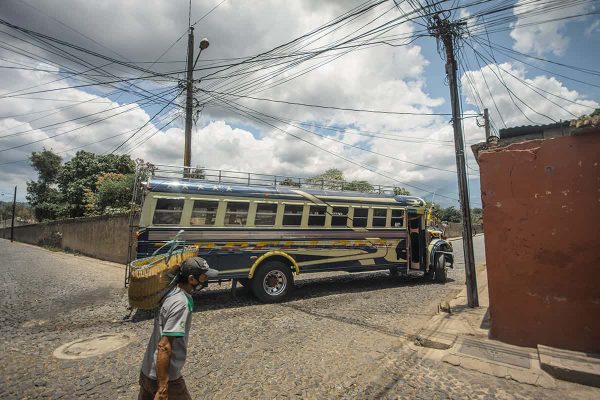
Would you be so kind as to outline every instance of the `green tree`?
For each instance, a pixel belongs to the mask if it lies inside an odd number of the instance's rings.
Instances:
[[[196,166],[195,168],[191,169],[187,176],[190,178],[197,179],[205,179],[206,177],[205,170],[200,167]]]
[[[134,174],[122,174],[109,172],[101,175],[98,179],[96,185],[96,191],[93,197],[95,210],[100,214],[124,212],[129,211],[131,202],[134,180]]]
[[[431,225],[438,225],[442,222],[443,218],[442,217],[442,213],[443,207],[441,207],[438,203],[426,202],[426,211],[429,213],[431,209],[430,221]]]
[[[62,212],[59,192],[56,188],[56,182],[62,170],[61,166],[62,158],[51,150],[44,149],[40,152],[33,152],[30,157],[30,162],[33,168],[37,171],[38,177],[38,181],[29,181],[26,183],[27,187],[27,193],[26,197],[33,209],[33,214],[38,221],[56,219]]]
[[[483,221],[483,212],[482,208],[472,208],[471,211],[471,218],[472,224],[481,224]]]
[[[29,223],[33,222],[34,218],[32,209],[28,203],[17,202],[15,206],[15,220],[20,222]],[[12,201],[0,201],[0,221],[7,221],[7,224],[10,224],[10,219],[12,218],[13,206]],[[0,228],[4,227],[4,225],[0,223]]]
[[[337,190],[341,190],[342,186],[345,182],[344,176],[342,171],[336,168],[332,168],[327,170],[323,173],[312,177],[307,180],[307,183],[324,189]]]
[[[297,187],[301,187],[301,185],[299,182],[295,181],[291,178],[286,178],[279,182],[280,185],[284,186]]]
[[[442,221],[452,222],[456,222],[457,223],[462,221],[462,219],[461,212],[454,207],[455,206],[450,206],[450,207],[443,209],[443,207],[440,211],[440,217]]]
[[[375,189],[373,185],[366,181],[362,180],[355,180],[344,184],[343,187],[344,190],[361,192],[366,193],[371,193],[375,191]]]
[[[393,190],[395,195],[398,195],[411,196],[411,194],[406,188],[400,187],[394,187]]]
[[[106,173],[113,173],[126,175],[134,173],[135,168],[135,164],[128,155],[98,155],[84,151],[79,151],[72,159],[64,164],[57,178],[58,185],[64,206],[63,216],[68,217],[80,217],[90,210],[85,208],[87,204],[89,208],[89,192],[96,192],[98,179],[102,175]]]
[[[306,183],[316,187],[331,190],[345,190],[369,193],[376,191],[373,185],[367,181],[363,180],[355,180],[348,182],[345,178],[342,171],[336,168],[331,168],[320,174],[307,179]]]
[[[55,183],[59,173],[60,173],[61,169],[62,157],[50,150],[44,149],[40,152],[32,152],[32,153],[29,159],[32,166],[37,172],[39,181],[48,184]]]

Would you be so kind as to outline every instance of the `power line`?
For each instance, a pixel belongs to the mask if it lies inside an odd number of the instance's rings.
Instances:
[[[307,140],[284,130],[270,123],[243,111],[239,111],[238,114],[257,121],[263,124],[271,127],[297,139],[321,150],[329,154],[355,165],[400,184],[404,186],[413,188],[426,193],[433,193],[433,192],[418,186],[399,181],[395,178],[380,172],[375,168],[365,164],[360,163],[341,155],[326,149]],[[441,194],[437,194],[441,197],[447,198],[451,200],[458,201],[458,199]]]
[[[201,17],[192,24],[189,26],[191,27],[195,26],[197,24],[209,15],[226,1],[228,0],[223,0],[207,12]],[[190,1],[190,10],[191,8],[191,0]],[[191,11],[190,14],[191,16]]]
[[[107,116],[97,120],[73,129],[33,141],[3,149],[0,149],[0,152],[3,152],[31,145],[37,143],[60,136],[73,132],[98,123],[117,116],[134,110],[146,104],[143,102],[135,105],[135,106],[115,114]]]
[[[537,91],[543,92],[552,96],[571,103],[577,105],[593,109],[597,108],[586,104],[580,103],[575,101],[553,93],[548,91],[522,79],[496,64],[498,68],[508,74],[516,80],[528,87],[542,97],[556,105],[569,113],[572,113],[565,109],[560,105],[554,102],[546,97],[542,95]],[[480,56],[482,60],[486,62],[490,62],[489,58],[485,57],[482,53],[476,50],[471,44],[467,43],[471,48],[476,56]],[[574,117],[578,116],[572,114]],[[481,45],[477,40],[476,42]]]
[[[137,103],[137,101],[120,105],[107,109],[102,110],[97,112],[74,118],[64,121],[47,125],[40,127],[12,133],[0,136],[0,140],[7,137],[21,136],[21,135],[60,125],[76,121],[96,115],[104,113],[110,111],[128,106]],[[164,92],[166,94],[177,89],[178,88],[171,88]],[[146,98],[147,102],[144,104],[149,104],[153,100],[150,98]]]
[[[55,152],[55,153],[60,154],[65,153],[83,148],[107,141],[114,138],[122,136],[127,133],[135,131],[138,128],[134,128],[108,137],[106,138],[95,141],[82,145],[64,150]],[[0,166],[5,165],[29,161],[29,157],[25,159],[23,159],[1,163],[0,162]],[[160,119],[164,121],[164,117]]]
[[[209,94],[213,94],[229,96],[240,98],[246,98],[256,100],[276,103],[280,103],[299,106],[306,107],[347,111],[379,114],[400,115],[436,116],[449,116],[449,113],[427,113],[405,112],[381,110],[364,109],[354,108],[349,108],[333,106],[320,105],[289,101],[264,98],[246,95],[241,95],[201,89],[202,92]]]
[[[181,89],[179,93],[174,96],[169,103],[168,103],[163,107],[155,114],[143,125],[131,135],[124,141],[115,148],[112,150],[110,154],[113,154],[118,150],[137,134],[144,127],[149,123],[157,116],[165,110],[183,91],[183,89]]]
[[[499,68],[521,83],[537,94],[541,97],[569,114],[574,118],[578,118],[579,116],[573,113],[559,104],[545,96],[539,92],[542,91],[557,97],[559,97],[564,100],[571,101],[567,99],[560,96],[554,95],[547,91],[543,89],[537,89],[537,87],[511,73],[503,68]],[[471,46],[470,46],[477,57],[478,55],[483,58],[481,54]]]
[[[317,133],[294,124],[286,122],[276,117],[271,116],[237,103],[228,102],[222,99],[219,100],[239,111],[241,110],[231,104],[234,104],[244,108],[250,112],[261,115],[274,120],[296,128],[322,138],[350,147],[366,152],[405,163],[425,168],[437,170],[445,172],[456,173],[456,171],[413,162],[406,160],[400,159],[396,157],[384,154],[352,144],[344,142],[334,138],[323,135]]]

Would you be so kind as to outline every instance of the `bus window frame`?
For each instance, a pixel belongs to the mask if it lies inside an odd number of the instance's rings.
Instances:
[[[353,212],[353,207],[349,204],[330,204],[331,208],[330,213],[331,217],[329,226],[327,227],[330,229],[344,229],[350,227],[349,221],[351,221],[352,217],[351,213]],[[340,216],[333,215],[333,209],[335,208],[345,208],[347,209],[346,216],[346,221],[344,225],[333,225],[333,218],[338,217],[342,217]]]
[[[408,207],[390,207],[390,212],[389,210],[390,216],[390,227],[396,229],[400,228],[404,229],[408,229],[407,224]],[[397,227],[392,225],[392,215],[394,210],[398,210],[402,211],[403,215],[402,216],[403,224],[401,227]]]
[[[255,201],[253,202],[255,205],[253,215],[253,224],[252,226],[263,228],[275,228],[276,226],[277,221],[277,217],[279,206],[280,203],[276,201]],[[273,220],[273,224],[269,225],[256,225],[256,217],[258,214],[258,206],[263,204],[270,205],[275,205],[275,213],[273,214],[274,218]]]
[[[184,217],[184,212],[186,207],[187,199],[183,196],[154,196],[152,199],[152,205],[151,209],[152,211],[150,217],[151,217],[150,221],[152,226],[182,226],[182,222]],[[154,223],[154,219],[158,202],[160,199],[173,200],[183,200],[183,203],[179,220],[179,223],[175,224],[166,224]]]
[[[307,219],[306,207],[306,203],[302,202],[293,202],[285,201],[280,203],[281,205],[282,210],[281,215],[280,227],[285,228],[285,227],[300,228],[306,226],[305,219],[306,217]],[[300,215],[300,223],[297,225],[291,225],[283,224],[283,220],[285,216],[285,207],[288,205],[294,206],[298,206],[302,207],[302,212]],[[290,214],[293,215],[297,215],[295,214]],[[303,224],[304,221],[304,225]]]
[[[222,224],[220,227],[225,228],[242,227],[246,227],[250,226],[249,224],[251,200],[242,200],[234,198],[232,199],[223,199],[224,206],[224,210]],[[244,203],[248,204],[248,208],[246,214],[246,220],[245,224],[239,225],[230,224],[226,224],[227,210],[227,205],[231,203]]]
[[[323,204],[317,204],[311,203],[313,204],[307,204],[307,227],[313,229],[325,229],[326,227],[327,213],[327,206]],[[310,225],[310,218],[311,216],[316,217],[322,217],[323,219],[323,223],[319,225]],[[311,210],[313,207],[317,207],[323,209],[324,209],[324,214],[317,214],[311,215]]]
[[[192,197],[185,200],[191,202],[190,209],[189,218],[183,220],[188,223],[184,226],[197,227],[218,227],[218,221],[219,209],[223,200],[216,198],[206,198]],[[192,224],[192,219],[194,207],[196,201],[213,202],[218,203],[214,213],[214,224],[208,225]]]
[[[370,227],[372,228],[379,229],[386,228],[390,227],[388,219],[389,209],[388,207],[371,207],[372,215],[370,219]],[[377,210],[384,210],[385,212],[385,216],[383,217],[376,217],[375,215],[375,211]],[[374,222],[375,222],[376,219],[380,220],[383,218],[384,220],[384,225],[382,226],[375,226]]]
[[[370,220],[369,215],[373,215],[371,213],[371,208],[368,206],[363,206],[353,205],[352,208],[353,209],[352,216],[352,221],[351,227],[354,228],[369,228],[369,224]],[[355,222],[357,219],[355,212],[355,211],[359,209],[362,210],[366,209],[367,212],[366,216],[362,216],[358,217],[360,221],[361,220],[365,219],[365,225],[363,226],[357,226],[356,227]]]

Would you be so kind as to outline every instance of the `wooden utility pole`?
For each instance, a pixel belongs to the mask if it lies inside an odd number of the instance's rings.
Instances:
[[[457,65],[454,52],[454,42],[459,33],[459,27],[465,23],[452,23],[445,19],[443,20],[437,15],[433,16],[434,25],[430,28],[430,32],[443,43],[446,54],[446,72],[450,88],[456,160],[459,189],[459,198],[461,207],[463,228],[462,232],[468,304],[471,308],[479,306],[475,264],[474,257],[469,195],[468,190],[463,132],[457,79]]]
[[[15,221],[16,205],[16,200],[17,186],[15,186],[14,191],[13,203],[12,212],[11,232],[11,242],[15,241],[14,240],[14,225]]]
[[[194,53],[194,28],[190,26],[189,30],[188,39],[187,70],[186,91],[186,105],[185,128],[184,160],[184,177],[189,175],[191,163],[191,133],[192,129],[193,97],[193,75]]]

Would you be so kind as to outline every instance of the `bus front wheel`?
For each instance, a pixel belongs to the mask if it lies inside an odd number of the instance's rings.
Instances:
[[[284,300],[291,291],[293,286],[293,277],[290,266],[280,261],[270,261],[260,266],[250,282],[253,293],[260,301],[267,303],[275,303]]]

